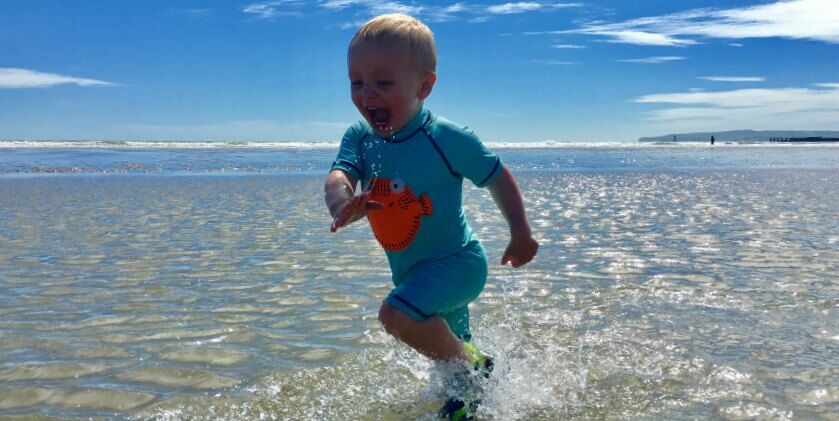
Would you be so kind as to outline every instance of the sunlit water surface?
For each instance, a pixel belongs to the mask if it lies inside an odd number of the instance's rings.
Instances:
[[[184,419],[435,419],[443,395],[440,375],[428,361],[387,337],[375,320],[379,304],[391,287],[387,262],[364,222],[332,235],[322,197],[323,167],[316,153],[303,158],[294,171],[256,171],[258,175],[217,175],[171,169],[154,173],[33,175],[0,177],[0,417]],[[673,166],[670,151],[507,151],[505,159],[516,169],[540,249],[536,261],[517,271],[498,265],[509,231],[486,191],[466,187],[467,215],[486,246],[492,265],[486,290],[471,307],[476,345],[496,357],[497,368],[478,414],[481,419],[656,418],[833,418],[839,410],[839,244],[839,173],[835,148],[800,152],[812,160],[781,152],[740,153],[733,162],[704,151],[680,151]],[[117,162],[133,162],[129,152]]]

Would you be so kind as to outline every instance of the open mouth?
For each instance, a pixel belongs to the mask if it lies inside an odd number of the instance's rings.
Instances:
[[[369,116],[369,120],[374,127],[379,130],[386,130],[389,126],[389,117],[390,115],[389,110],[381,108],[371,108],[367,107],[366,110]]]

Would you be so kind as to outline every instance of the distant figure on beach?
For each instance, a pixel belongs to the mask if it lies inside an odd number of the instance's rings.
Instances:
[[[715,139],[713,135],[712,135],[710,140],[710,144],[713,145],[714,145],[715,141]]]
[[[351,40],[348,51],[348,66],[352,100],[363,118],[346,131],[325,185],[326,203],[333,218],[332,232],[366,216],[374,234],[387,256],[395,286],[380,307],[378,317],[386,332],[443,366],[456,368],[447,381],[447,400],[441,412],[442,416],[457,419],[475,412],[480,400],[479,379],[490,375],[492,360],[471,345],[468,304],[476,299],[484,288],[488,271],[487,257],[479,239],[467,223],[462,206],[462,186],[464,177],[479,187],[487,187],[509,225],[511,237],[500,263],[519,267],[532,261],[539,245],[532,235],[519,187],[510,170],[469,130],[431,112],[422,105],[436,82],[436,50],[433,34],[425,24],[407,15],[389,14],[376,17],[361,27]],[[356,195],[359,180],[364,189]]]

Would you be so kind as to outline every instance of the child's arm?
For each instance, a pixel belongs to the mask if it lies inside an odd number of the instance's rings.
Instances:
[[[367,193],[363,193],[355,197],[355,188],[357,181],[353,176],[341,170],[337,169],[331,171],[328,175],[326,183],[324,188],[325,192],[325,200],[333,220],[330,230],[335,233],[338,228],[343,227],[365,216],[369,210],[380,209],[384,208],[380,203],[369,200]]]
[[[510,229],[511,238],[502,258],[502,266],[509,262],[515,267],[519,267],[531,261],[536,254],[538,248],[538,244],[532,235],[529,223],[526,216],[524,205],[520,190],[514,177],[508,168],[504,166],[503,171],[493,183],[488,187],[495,202],[507,221]]]

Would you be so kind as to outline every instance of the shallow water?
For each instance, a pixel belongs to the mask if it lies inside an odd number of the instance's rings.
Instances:
[[[173,169],[151,174],[0,176],[0,417],[28,416],[163,419],[436,419],[442,388],[439,374],[427,361],[385,336],[375,319],[378,306],[391,287],[387,263],[364,222],[332,235],[322,200],[322,174],[310,175],[304,163],[295,174],[268,170],[256,175],[205,175]],[[472,307],[475,344],[496,357],[497,368],[478,416],[484,419],[649,418],[832,418],[839,410],[839,318],[839,247],[839,176],[834,149],[798,152],[814,160],[770,150],[721,159],[703,151],[613,151],[579,150],[504,157],[517,170],[532,224],[542,246],[535,262],[520,270],[493,265],[486,290]],[[467,187],[465,197],[470,222],[484,242],[492,263],[498,261],[506,243],[507,227],[485,191]],[[306,157],[318,168],[321,154]]]

